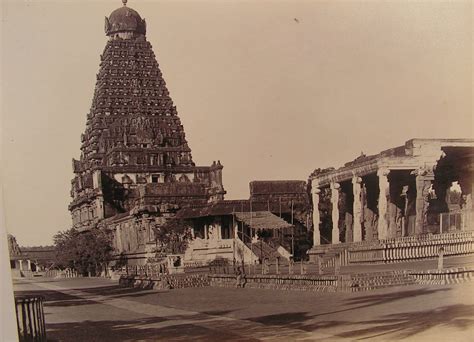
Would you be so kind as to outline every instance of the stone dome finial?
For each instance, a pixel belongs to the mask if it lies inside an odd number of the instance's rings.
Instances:
[[[129,7],[126,6],[128,0],[122,0],[123,7],[117,9],[112,12],[109,17],[105,19],[105,29],[106,35],[110,36],[114,36],[118,34],[123,38],[131,37],[139,35],[146,35],[146,23],[144,19],[142,19],[138,12]]]

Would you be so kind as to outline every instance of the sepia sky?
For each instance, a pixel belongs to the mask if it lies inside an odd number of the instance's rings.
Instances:
[[[315,168],[341,165],[363,153],[370,154],[401,145],[410,138],[441,138],[472,137],[472,1],[392,1],[388,2],[376,1],[157,1],[129,0],[128,5],[147,19],[147,38],[151,43],[182,122],[197,165],[209,165],[218,158],[224,166],[223,178],[227,199],[248,198],[250,181],[272,179],[306,179]],[[20,245],[51,244],[54,232],[70,228],[71,221],[68,209],[72,158],[79,158],[80,138],[91,103],[101,54],[105,46],[104,17],[122,5],[120,0],[28,1],[2,1],[2,177],[6,230],[15,235]]]

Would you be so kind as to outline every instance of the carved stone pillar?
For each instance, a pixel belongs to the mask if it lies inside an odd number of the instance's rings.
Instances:
[[[402,187],[401,197],[403,198],[404,204],[403,210],[402,225],[402,231],[401,236],[403,237],[409,235],[407,234],[408,214],[408,191],[409,187],[410,186],[406,185]]]
[[[23,271],[23,260],[19,260],[19,267],[20,271]]]
[[[319,202],[319,197],[320,189],[315,187],[313,182],[312,196],[313,204],[313,246],[320,245],[320,221]]]
[[[422,234],[424,231],[424,229],[427,225],[427,214],[429,203],[429,191],[432,185],[434,179],[434,175],[433,168],[421,168],[412,172],[416,177],[416,207],[415,230],[415,235]]]
[[[99,219],[104,219],[105,215],[104,214],[104,201],[102,196],[98,196],[95,201],[95,205],[96,217]]]
[[[238,239],[238,222],[236,221],[233,226],[234,239]]]
[[[27,260],[27,270],[30,271],[32,270],[31,265],[31,260]]]
[[[357,242],[362,241],[362,227],[361,223],[362,217],[362,213],[361,190],[361,186],[362,180],[360,177],[354,176],[352,180],[354,200],[353,203],[353,242]]]
[[[338,183],[332,183],[330,184],[331,192],[332,214],[332,244],[335,244],[340,243],[339,233],[340,235],[339,226],[339,198],[340,184]]]
[[[377,171],[377,175],[379,179],[379,187],[380,193],[379,191],[378,210],[378,225],[377,229],[378,233],[378,240],[383,240],[387,238],[388,230],[387,210],[389,191],[389,184],[388,177],[389,170],[385,168],[382,168]]]

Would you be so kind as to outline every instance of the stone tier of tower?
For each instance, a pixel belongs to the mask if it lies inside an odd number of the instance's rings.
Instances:
[[[222,199],[225,193],[222,183],[222,164],[214,162],[211,166],[195,166],[185,135],[184,130],[164,80],[151,45],[146,39],[146,23],[134,9],[124,6],[112,12],[106,20],[105,30],[109,38],[102,55],[91,108],[87,116],[86,129],[82,135],[81,158],[73,161],[72,200],[69,207],[73,218],[73,226],[79,229],[87,229],[97,225],[105,219],[110,220],[128,213],[146,213],[161,216],[176,210],[183,205],[212,202]]]

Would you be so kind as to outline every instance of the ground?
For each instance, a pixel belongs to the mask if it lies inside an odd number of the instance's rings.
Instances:
[[[115,281],[96,278],[79,278],[62,280],[19,280],[14,282],[16,294],[35,293],[44,295],[46,299],[45,310],[48,340],[55,341],[278,341],[304,340],[309,341],[344,340],[398,340],[403,339],[415,341],[473,341],[474,331],[474,282],[445,286],[409,286],[357,293],[327,293],[224,288],[195,288],[161,291],[120,288]]]

